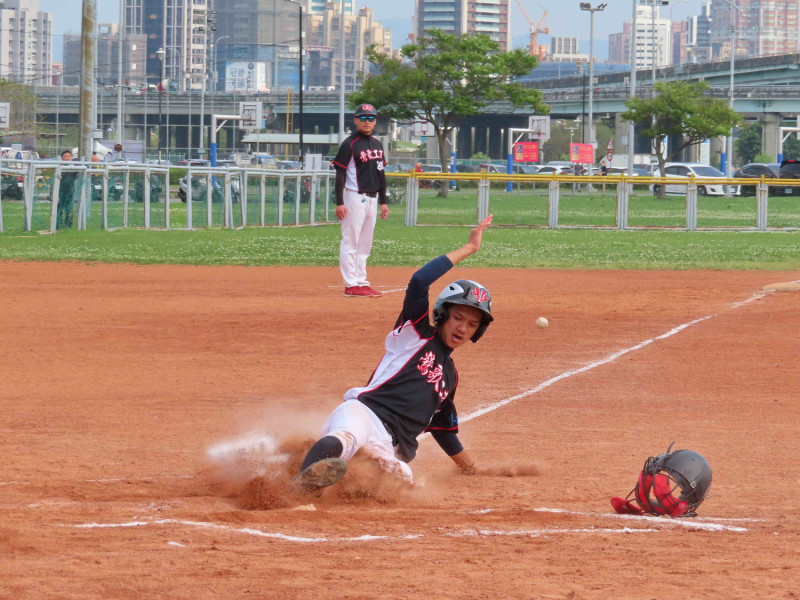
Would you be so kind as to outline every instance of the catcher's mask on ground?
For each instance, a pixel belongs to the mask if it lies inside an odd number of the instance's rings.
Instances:
[[[467,280],[459,280],[450,284],[441,292],[434,305],[432,313],[435,326],[440,327],[449,317],[448,306],[455,304],[474,307],[482,312],[482,322],[470,340],[474,343],[478,341],[493,320],[491,313],[491,296],[488,290],[478,282]]]
[[[629,500],[616,497],[610,501],[616,512],[623,514],[641,514],[646,513],[658,515],[681,516],[695,516],[697,509],[706,497],[712,481],[712,472],[710,466],[704,457],[697,453],[689,450],[680,450],[672,451],[671,446],[665,454],[647,458],[635,487],[628,496],[634,495],[636,504]],[[676,498],[675,491],[679,492]]]

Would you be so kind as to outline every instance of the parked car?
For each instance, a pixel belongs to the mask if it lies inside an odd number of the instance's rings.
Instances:
[[[628,171],[627,167],[610,167],[608,171],[608,175],[627,175]],[[646,170],[642,169],[638,169],[634,167],[632,176],[645,176],[649,175]]]
[[[736,179],[745,179],[749,178],[760,179],[762,176],[767,179],[775,179],[779,177],[780,163],[749,163],[736,170],[732,175]],[[743,185],[739,187],[742,196],[754,196],[756,193],[756,185]],[[778,188],[771,188],[770,192],[772,193]]]
[[[276,168],[280,170],[302,170],[302,163],[298,161],[285,160],[281,160],[276,162]]]
[[[181,166],[204,167],[211,165],[209,160],[203,159],[184,159],[177,163]]]
[[[779,179],[800,179],[800,160],[791,159],[780,162],[779,170]],[[774,195],[791,196],[800,196],[800,186],[783,186],[783,185],[770,190]]]
[[[479,167],[475,166],[476,165],[464,164],[458,163],[456,168],[458,173],[475,173],[479,171]]]
[[[711,166],[698,163],[666,163],[665,168],[665,176],[672,179],[686,179],[688,184],[688,179],[692,176],[705,179],[720,179],[719,183],[700,184],[696,187],[699,195],[724,196],[728,190],[728,186],[725,182],[726,178],[722,172]],[[685,183],[670,183],[665,186],[665,195],[685,195],[687,190]],[[650,188],[653,194],[659,196],[662,184],[651,184]],[[739,195],[739,186],[733,186],[732,195]]]
[[[538,174],[541,167],[537,165],[513,165],[513,172],[516,174],[526,174],[531,175]]]
[[[267,154],[255,154],[253,157],[253,162],[256,164],[261,166],[266,169],[278,169],[277,160],[274,156]]]
[[[401,164],[393,164],[391,163],[384,166],[384,171],[388,173],[407,173],[413,171],[413,165]]]
[[[559,175],[564,174],[569,175],[573,174],[573,168],[570,166],[556,165],[552,165],[548,164],[540,167],[537,173],[539,175],[550,175],[554,174]]]

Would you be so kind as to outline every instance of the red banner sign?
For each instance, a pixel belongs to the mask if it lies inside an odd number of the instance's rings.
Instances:
[[[514,162],[537,162],[539,159],[539,147],[538,142],[518,142],[514,144]]]
[[[590,144],[570,143],[570,161],[575,163],[586,164],[594,164],[594,153],[593,146]]]

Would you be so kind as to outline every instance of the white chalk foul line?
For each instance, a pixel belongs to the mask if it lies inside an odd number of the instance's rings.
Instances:
[[[599,518],[623,519],[628,522],[622,528],[602,527],[564,528],[500,529],[465,528],[456,531],[444,532],[440,537],[539,537],[551,535],[582,534],[609,534],[658,533],[668,529],[680,527],[711,532],[730,532],[735,533],[748,532],[747,528],[712,522],[707,518],[703,520],[691,519],[675,519],[664,517],[625,515],[619,515],[615,513],[595,513],[549,508],[536,508],[530,512],[554,513]],[[277,532],[268,532],[250,527],[233,527],[214,523],[177,519],[158,519],[154,520],[139,520],[117,523],[87,523],[70,526],[75,528],[88,529],[129,528],[158,525],[174,525],[246,535],[297,543],[349,543],[382,540],[398,541],[434,537],[430,534],[406,534],[397,536],[365,534],[358,536],[336,537],[329,536],[313,537],[293,535]],[[485,509],[474,514],[484,514],[495,511],[490,509]],[[644,523],[648,527],[636,527],[631,525]]]
[[[537,393],[560,381],[610,363],[629,353],[639,350],[657,341],[669,338],[694,325],[718,316],[718,314],[713,314],[698,318],[678,326],[661,335],[648,339],[633,346],[619,351],[605,358],[590,363],[577,369],[564,372],[545,381],[530,389],[482,408],[459,418],[459,422],[467,422],[500,408],[515,401]],[[748,299],[731,305],[733,309],[747,305],[766,296],[769,292],[759,292]]]

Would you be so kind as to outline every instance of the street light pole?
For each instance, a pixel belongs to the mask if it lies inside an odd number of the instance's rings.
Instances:
[[[299,50],[298,54],[299,66],[299,110],[298,117],[299,139],[299,160],[302,164],[304,156],[303,117],[304,108],[303,104],[304,100],[303,93],[303,3],[299,0],[286,0],[290,2],[298,5],[299,25]]]
[[[631,67],[630,76],[630,99],[634,98],[636,94],[637,58],[636,48],[637,10],[637,0],[632,1],[633,6],[630,39],[630,63]],[[634,174],[635,130],[635,125],[633,121],[628,121],[627,134],[628,139],[627,148],[628,155],[627,164],[627,172],[630,177]]]
[[[582,2],[580,5],[581,10],[590,12],[590,46],[589,69],[589,104],[588,115],[589,137],[589,142],[592,146],[593,150],[592,159],[592,166],[594,163],[594,152],[596,149],[596,142],[594,130],[593,115],[593,91],[594,87],[593,76],[593,47],[594,13],[603,11],[607,5],[605,2],[594,7],[589,3]],[[592,174],[590,169],[589,174]]]
[[[341,0],[340,17],[340,44],[341,48],[340,69],[340,83],[339,100],[340,108],[339,123],[339,143],[343,142],[346,137],[345,126],[345,94],[346,72],[346,55],[344,19],[345,15],[344,0]]]
[[[163,143],[162,142],[163,133],[162,112],[162,103],[163,87],[165,76],[165,64],[164,59],[166,52],[162,47],[157,50],[156,54],[161,64],[161,78],[159,83],[157,86],[157,90],[159,94],[159,122],[158,145],[158,159],[161,160]]]
[[[735,55],[737,43],[737,23],[738,19],[734,13],[734,9],[741,11],[741,9],[733,0],[726,0],[730,7],[729,14],[729,18],[731,29],[731,36],[732,42],[731,46],[730,63],[729,102],[729,107],[732,111],[734,107],[734,84],[735,62]],[[732,127],[726,141],[726,153],[725,174],[727,178],[731,178],[732,172],[733,144],[733,129]],[[728,185],[726,189],[725,196],[732,197],[732,186]]]
[[[118,62],[117,66],[118,70],[117,89],[117,144],[122,144],[124,135],[123,94],[123,52],[124,30],[124,0],[120,0],[120,20],[118,42]]]

